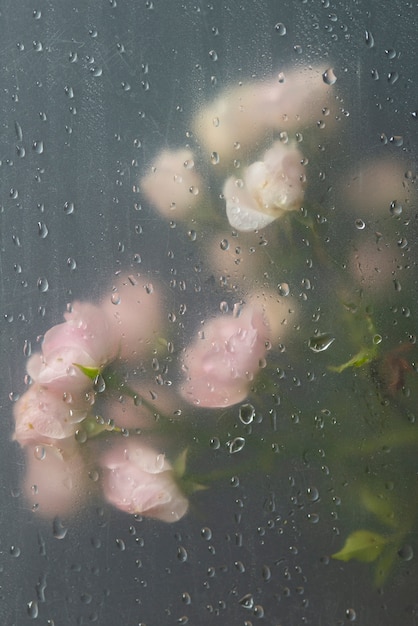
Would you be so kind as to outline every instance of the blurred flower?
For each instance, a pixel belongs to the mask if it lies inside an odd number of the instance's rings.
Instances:
[[[273,345],[283,341],[291,328],[294,328],[298,317],[294,299],[289,295],[290,287],[286,283],[282,283],[278,286],[283,293],[283,295],[279,297],[277,292],[267,289],[262,290],[250,293],[246,299],[247,305],[258,307],[263,313],[268,324],[269,330],[268,339]]]
[[[258,140],[265,139],[267,134],[272,131],[285,132],[296,132],[312,125],[322,128],[332,127],[333,117],[332,112],[334,99],[333,90],[323,77],[326,68],[314,67],[308,67],[285,73],[280,73],[277,78],[245,84],[237,88],[228,90],[221,94],[218,99],[198,111],[194,123],[195,134],[211,158],[211,162],[229,166],[231,160],[240,158],[250,150],[254,150]]]
[[[390,243],[372,241],[369,239],[365,239],[356,243],[355,247],[351,254],[348,264],[348,268],[352,275],[364,291],[366,295],[381,293],[382,296],[387,297],[388,291],[392,291],[393,287],[393,283],[403,266],[402,261],[402,250],[397,249],[393,249]]]
[[[155,518],[167,522],[175,522],[184,516],[188,508],[188,501],[176,484],[172,468],[165,456],[150,448],[146,447],[136,439],[126,439],[117,443],[104,453],[100,461],[103,472],[103,490],[106,500],[114,506],[125,512]]]
[[[253,163],[245,169],[243,180],[232,177],[228,178],[224,186],[223,192],[226,202],[227,217],[231,226],[241,231],[251,231],[263,228],[279,217],[285,212],[300,208],[303,201],[305,177],[302,162],[303,156],[295,146],[284,144],[278,141],[264,154],[264,160]]]
[[[383,157],[372,161],[360,163],[354,171],[345,176],[342,181],[339,193],[351,210],[360,211],[358,217],[367,216],[379,217],[391,214],[396,217],[401,214],[403,209],[415,198],[413,183],[407,177],[407,164],[398,159]]]
[[[88,303],[74,302],[71,311],[64,314],[66,322],[55,326],[46,332],[42,345],[42,352],[31,357],[27,364],[27,371],[31,378],[39,384],[52,389],[57,392],[63,392],[72,395],[86,391],[92,386],[92,380],[78,366],[100,370],[107,364],[114,359],[117,353],[117,340],[110,332],[110,327],[106,316],[100,308]]]
[[[53,517],[74,514],[80,507],[84,501],[87,494],[87,474],[83,459],[75,440],[65,440],[60,443],[59,447],[54,445],[32,445],[26,447],[26,474],[24,480],[24,490],[28,501],[36,512],[45,517]]]
[[[120,276],[114,284],[112,293],[102,301],[101,309],[106,317],[111,340],[118,344],[118,356],[123,359],[132,360],[145,353],[154,344],[157,337],[157,332],[162,322],[162,303],[159,291],[150,282],[143,278],[131,276]]]
[[[261,308],[256,306],[246,306],[240,314],[226,315],[208,321],[197,338],[185,352],[183,359],[183,369],[187,377],[181,388],[182,396],[189,402],[196,405],[213,408],[230,406],[241,401],[247,396],[249,384],[259,369],[261,360],[264,358],[267,348],[269,328]]]
[[[17,402],[14,407],[15,428],[14,439],[22,445],[33,444],[54,443],[58,440],[65,439],[74,435],[80,422],[86,418],[93,402],[93,396],[77,396],[63,395],[53,389],[47,388],[35,383],[27,390]]]
[[[195,168],[192,152],[186,148],[175,151],[163,151],[156,157],[148,174],[141,179],[141,187],[146,197],[163,216],[169,218],[183,218],[199,201],[199,190],[201,186],[201,179]]]

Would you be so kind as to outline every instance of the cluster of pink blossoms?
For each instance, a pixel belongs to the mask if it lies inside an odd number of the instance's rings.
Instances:
[[[188,502],[176,484],[171,466],[162,453],[145,445],[138,436],[124,437],[116,432],[103,441],[103,447],[99,436],[91,448],[85,446],[89,422],[98,423],[93,412],[96,399],[95,381],[109,364],[141,358],[156,334],[160,321],[160,297],[149,284],[131,277],[120,281],[119,288],[98,305],[76,301],[65,315],[65,322],[51,328],[44,335],[41,352],[30,356],[26,369],[32,383],[14,406],[15,429],[14,438],[25,449],[27,461],[25,492],[34,509],[44,516],[64,515],[76,511],[91,493],[92,477],[99,476],[102,492],[106,500],[125,511],[172,521],[180,519],[187,511]]]
[[[103,419],[96,416],[95,409],[100,381],[105,383],[107,366],[111,365],[116,371],[120,364],[138,363],[160,341],[161,321],[161,292],[142,280],[128,277],[120,279],[110,295],[97,305],[76,301],[64,315],[65,321],[49,329],[44,335],[40,352],[33,354],[26,363],[30,385],[14,406],[15,429],[14,438],[25,450],[27,459],[25,492],[34,509],[44,516],[64,515],[77,511],[99,483],[104,498],[115,507],[126,512],[157,518],[167,522],[179,520],[188,510],[188,502],[179,485],[179,480],[164,453],[148,446],[136,432],[144,423],[143,413],[132,404],[131,409],[123,413],[119,402],[104,394],[111,420],[103,427]],[[169,392],[168,405],[172,408],[185,400],[191,405],[210,408],[231,406],[245,399],[252,381],[263,362],[271,338],[267,309],[259,303],[251,303],[207,321],[198,335],[178,356],[178,369],[184,373],[180,387]]]
[[[15,439],[27,453],[26,494],[33,507],[46,516],[73,512],[99,486],[106,501],[126,512],[172,521],[180,519],[188,510],[188,501],[181,488],[182,480],[163,452],[149,447],[137,429],[152,430],[153,411],[147,406],[141,408],[120,404],[124,393],[132,404],[136,386],[160,384],[155,380],[123,380],[125,386],[102,393],[109,369],[146,371],[145,362],[169,340],[164,337],[161,291],[140,278],[120,277],[109,295],[99,304],[75,302],[65,314],[65,321],[45,332],[40,352],[30,357],[27,366],[29,386],[14,407]],[[256,250],[251,237],[292,211],[300,211],[304,201],[306,178],[300,128],[331,128],[333,99],[330,83],[324,80],[325,67],[311,67],[225,90],[216,100],[197,111],[193,125],[198,158],[188,145],[177,150],[165,150],[158,154],[138,186],[146,200],[165,218],[187,220],[193,211],[193,225],[206,224],[211,205],[210,191],[213,187],[202,175],[216,165],[219,184],[215,208],[220,196],[225,203],[224,229],[232,229],[233,237],[240,235],[250,252]],[[188,346],[176,346],[180,350],[170,359],[177,385],[163,387],[157,411],[172,415],[179,406],[223,408],[245,401],[271,346],[282,339],[289,315],[295,313],[287,296],[283,302],[277,292],[253,293],[246,282],[254,277],[258,266],[253,258],[239,267],[237,244],[229,272],[239,303],[232,312],[207,317]],[[99,395],[109,419],[99,418],[96,413]],[[214,265],[231,262],[226,256],[220,259],[219,246]]]

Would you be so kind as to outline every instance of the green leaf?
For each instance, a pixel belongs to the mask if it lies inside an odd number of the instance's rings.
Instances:
[[[173,468],[174,474],[178,480],[179,479],[181,478],[185,475],[187,456],[188,451],[187,447],[184,451],[179,454],[173,463]]]
[[[376,588],[381,587],[385,583],[389,576],[395,564],[398,559],[398,550],[397,546],[389,546],[383,553],[376,563],[375,570],[375,574],[374,583]]]
[[[378,518],[381,523],[393,528],[397,528],[398,522],[395,516],[394,507],[387,496],[380,496],[375,494],[367,489],[363,489],[361,493],[361,500],[363,505],[366,509],[368,511]]]
[[[355,531],[349,535],[342,549],[338,552],[332,555],[332,558],[346,562],[353,559],[362,562],[371,562],[377,559],[388,541],[388,539],[378,533],[362,529]]]
[[[376,348],[363,348],[348,361],[338,366],[330,366],[329,370],[339,373],[341,373],[345,370],[351,367],[356,368],[362,367],[364,365],[371,362],[376,356]]]
[[[72,364],[76,367],[84,374],[89,378],[94,381],[100,373],[100,368],[91,367],[87,367],[77,363]]]

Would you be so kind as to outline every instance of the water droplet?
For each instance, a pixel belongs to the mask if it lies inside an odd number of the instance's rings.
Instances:
[[[115,542],[117,546],[120,551],[125,551],[126,548],[125,543],[122,539],[118,538],[115,541]]]
[[[38,154],[42,154],[44,151],[44,142],[41,140],[37,140],[33,142],[32,147],[34,151]]]
[[[403,145],[403,136],[399,135],[393,135],[395,136],[391,136],[389,140],[391,144],[392,144],[396,147],[402,147]]]
[[[216,152],[212,152],[210,158],[211,163],[214,165],[215,165],[219,164],[220,160],[219,154]]]
[[[209,52],[209,56],[212,61],[216,61],[218,60],[218,56],[215,50],[210,50]]]
[[[213,437],[212,439],[211,437],[209,444],[212,449],[217,450],[220,448],[220,442],[219,438],[215,437]]]
[[[413,559],[414,557],[414,552],[412,546],[408,544],[404,544],[398,552],[399,557],[404,561],[409,561]]]
[[[44,277],[40,277],[39,279],[38,277],[37,284],[38,290],[43,293],[48,291],[49,287],[49,285],[48,280]]]
[[[365,41],[368,48],[373,48],[375,44],[373,35],[370,30],[366,30],[365,33]]]
[[[73,213],[74,212],[75,206],[73,202],[65,202],[64,205],[64,213],[67,215],[69,215]]]
[[[262,576],[263,580],[268,581],[270,580],[272,576],[271,571],[269,566],[265,565],[263,565],[262,570]]]
[[[239,418],[242,423],[247,425],[249,424],[253,421],[255,414],[255,410],[254,406],[248,403],[241,406],[240,405],[239,412]]]
[[[253,594],[249,593],[245,595],[239,600],[239,604],[244,608],[249,610],[253,609],[254,605],[254,599]]]
[[[307,516],[308,521],[314,524],[318,523],[320,518],[318,513],[308,513]]]
[[[403,208],[402,204],[395,200],[391,202],[390,207],[390,214],[395,217],[399,217],[402,214]]]
[[[24,356],[28,358],[31,354],[32,350],[31,349],[31,341],[27,340],[24,341],[23,352]]]
[[[177,557],[180,562],[186,562],[188,558],[188,554],[185,548],[181,546],[180,546],[177,551]]]
[[[26,154],[26,151],[24,147],[22,146],[17,145],[16,148],[16,153],[19,158],[24,158]]]
[[[230,454],[234,454],[239,452],[244,448],[245,444],[245,438],[241,437],[237,437],[227,442],[227,446]]]
[[[82,428],[80,428],[75,431],[75,435],[74,436],[76,441],[81,444],[86,442],[88,438],[86,431]]]
[[[309,339],[308,345],[311,350],[316,353],[324,351],[328,349],[330,345],[334,342],[335,338],[327,332],[323,334],[318,334],[314,336]]]
[[[277,288],[280,296],[286,297],[288,296],[290,292],[290,288],[288,284],[289,283],[284,282],[277,284]]]
[[[201,537],[207,541],[209,541],[212,537],[212,532],[210,528],[208,527],[203,527],[201,530]]]
[[[388,77],[387,76],[389,84],[394,84],[398,81],[399,77],[399,76],[398,72],[395,71],[389,72]]]
[[[332,68],[329,68],[323,73],[322,78],[323,76],[323,81],[328,85],[332,85],[336,83],[337,78]]]
[[[279,34],[277,35],[283,36],[285,35],[287,31],[286,27],[283,23],[279,22],[275,24],[275,31]]]
[[[356,612],[354,609],[350,608],[345,611],[345,616],[348,621],[354,622],[356,619]]]
[[[253,613],[256,618],[263,618],[265,613],[262,605],[255,605],[254,608]]]
[[[309,501],[311,502],[315,502],[319,500],[319,491],[316,487],[312,486],[314,487],[309,487],[307,490],[307,496]]]
[[[27,605],[27,612],[30,618],[35,619],[37,619],[39,614],[38,605],[39,604],[35,601],[29,601]]]
[[[355,221],[355,225],[358,230],[362,230],[364,229],[366,225],[364,221],[362,219],[358,219]]]
[[[371,75],[373,80],[379,80],[379,74],[377,69],[373,68],[371,71]]]
[[[45,239],[47,236],[49,232],[47,225],[43,222],[38,222],[38,235],[43,239]]]
[[[89,70],[93,77],[98,77],[102,76],[103,70],[100,66],[96,66],[94,65],[90,67]]]
[[[18,141],[22,141],[23,139],[23,133],[22,129],[20,125],[16,120],[15,122],[15,128],[16,136]]]
[[[11,556],[17,558],[20,556],[21,552],[20,548],[16,546],[11,546],[10,548],[10,552]]]
[[[45,458],[46,454],[45,449],[43,446],[39,445],[34,447],[34,457],[38,460],[42,461]]]
[[[102,375],[98,374],[95,379],[94,382],[93,387],[96,393],[102,393],[105,391],[106,387],[106,383]]]
[[[182,600],[186,605],[190,605],[192,601],[190,594],[186,592],[182,593]]]
[[[65,538],[68,531],[68,528],[64,526],[64,525],[59,517],[55,517],[52,524],[52,528],[53,536],[57,539],[61,540]]]

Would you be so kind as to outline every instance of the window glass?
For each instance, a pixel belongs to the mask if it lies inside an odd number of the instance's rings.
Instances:
[[[416,4],[402,0],[386,4],[322,0],[222,2],[164,0],[4,1],[0,5],[1,52],[0,214],[1,402],[3,430],[1,453],[0,615],[4,624],[87,625],[254,624],[415,624],[418,618],[416,553],[417,507],[417,188]]]

